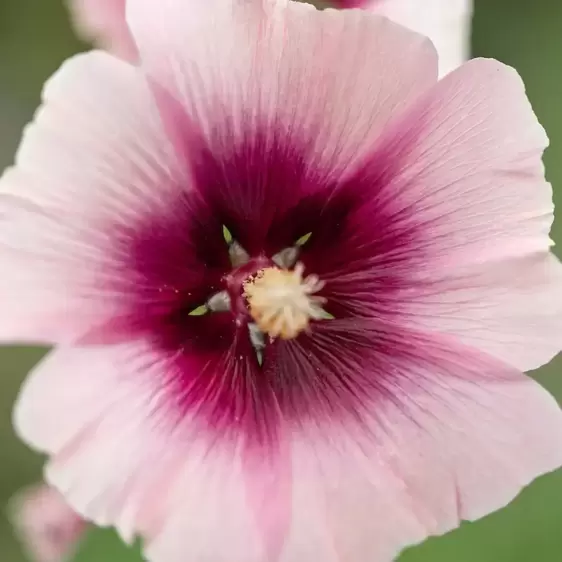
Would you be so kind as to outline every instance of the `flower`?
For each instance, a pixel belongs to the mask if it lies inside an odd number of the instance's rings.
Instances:
[[[25,134],[14,165],[0,181],[1,338],[5,341],[47,342],[57,346],[25,383],[14,412],[17,431],[29,445],[49,456],[45,475],[77,511],[99,525],[115,525],[125,540],[141,534],[149,561],[172,562],[194,559],[298,562],[311,559],[386,562],[409,545],[505,506],[531,479],[562,465],[562,415],[553,397],[522,372],[546,363],[561,348],[561,265],[549,251],[553,207],[540,156],[548,141],[532,110],[517,72],[494,60],[472,60],[437,83],[437,54],[427,39],[370,12],[325,10],[283,0],[164,0],[130,0],[128,17],[140,52],[139,68],[101,51],[74,57],[46,84],[41,109]]]
[[[87,523],[71,509],[59,492],[44,484],[40,484],[23,490],[13,501],[12,510],[12,518],[14,526],[28,550],[33,560],[37,562],[60,562],[69,558],[73,554],[87,527]]]
[[[458,67],[469,58],[470,46],[470,31],[472,15],[472,0],[332,0],[332,4],[337,7],[346,8],[363,7],[385,16],[400,24],[427,36],[433,41],[439,55],[439,68],[442,75],[447,73]]]
[[[100,46],[109,50],[115,54],[128,60],[136,60],[137,50],[125,19],[125,6],[126,0],[68,0],[73,22],[78,33],[83,39],[96,42]]]

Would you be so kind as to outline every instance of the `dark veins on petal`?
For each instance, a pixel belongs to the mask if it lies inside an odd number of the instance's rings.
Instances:
[[[168,379],[161,383],[174,403],[179,416],[192,415],[222,435],[233,432],[259,442],[274,440],[280,416],[291,423],[353,417],[360,420],[364,405],[380,386],[374,375],[367,376],[364,363],[383,351],[399,336],[393,333],[393,316],[399,313],[398,292],[403,288],[402,271],[408,267],[415,250],[416,229],[379,194],[393,172],[388,160],[344,180],[312,167],[308,144],[280,131],[272,132],[266,128],[249,133],[226,149],[212,150],[212,141],[188,149],[194,186],[178,186],[177,198],[143,218],[139,226],[117,238],[116,247],[130,258],[124,271],[130,296],[130,315],[119,322],[116,330],[150,337],[157,349],[169,359]],[[313,233],[300,250],[299,258],[307,273],[319,276],[326,283],[320,294],[326,299],[325,310],[335,318],[329,322],[317,321],[294,339],[267,342],[261,366],[247,332],[251,319],[240,293],[242,282],[251,274],[273,263],[270,258],[309,233]],[[231,311],[197,315],[189,314],[215,294],[227,289],[233,301]],[[243,267],[233,269],[223,227],[251,258]],[[370,365],[369,372],[376,372],[376,365]]]

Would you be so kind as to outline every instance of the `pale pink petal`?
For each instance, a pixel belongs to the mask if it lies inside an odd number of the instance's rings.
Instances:
[[[436,47],[439,57],[439,64],[440,74],[444,75],[458,67],[469,58],[470,48],[470,37],[472,14],[472,0],[376,0],[364,3],[366,8],[370,8],[377,13],[387,16],[396,22],[429,37]]]
[[[333,169],[344,168],[368,146],[396,111],[407,106],[414,98],[435,82],[437,72],[435,51],[426,39],[375,15],[354,11],[316,10],[313,6],[284,0],[259,0],[251,3],[241,0],[162,0],[155,12],[152,0],[133,0],[128,3],[128,19],[139,47],[142,66],[179,101],[190,117],[198,122],[209,136],[222,132],[228,123],[232,133],[247,131],[253,125],[275,124],[311,146],[311,165],[325,165]],[[209,37],[220,37],[220,41],[209,41]]]
[[[93,41],[98,45],[127,60],[134,60],[137,56],[136,47],[125,19],[125,8],[126,0],[68,0],[74,24],[81,37],[89,41]]]
[[[150,416],[151,411],[157,411],[159,387],[163,381],[162,370],[167,366],[147,352],[147,346],[124,344],[114,348],[98,347],[62,349],[52,353],[38,366],[25,383],[14,413],[14,423],[20,435],[30,446],[53,455],[46,471],[47,480],[62,491],[72,506],[99,525],[116,524],[122,533],[130,539],[134,531],[159,519],[158,501],[151,502],[150,512],[140,502],[155,492],[149,488],[151,480],[161,476],[170,456],[174,454],[170,438],[158,428],[159,421]],[[159,481],[161,495],[166,493],[164,483]],[[171,479],[174,475],[169,466],[168,475]],[[155,464],[156,459],[161,463],[160,467]]]
[[[115,238],[117,230],[123,235],[145,214],[161,207],[167,189],[176,189],[183,176],[177,168],[173,151],[162,129],[159,116],[143,77],[131,66],[104,53],[98,52],[80,56],[68,61],[44,88],[44,104],[25,133],[14,167],[6,172],[0,183],[0,307],[2,311],[0,338],[4,341],[60,342],[75,338],[93,326],[115,317],[127,302],[126,294],[113,282],[123,277],[116,271]]]
[[[55,351],[27,382],[15,413],[19,432],[30,444],[53,455],[47,469],[48,480],[63,492],[73,507],[102,524],[115,523],[126,540],[141,532],[145,538],[148,558],[156,562],[182,562],[187,552],[196,559],[212,552],[215,562],[232,560],[300,562],[315,553],[329,562],[352,559],[388,562],[401,548],[457,526],[462,519],[476,519],[506,504],[537,475],[556,469],[562,462],[562,415],[554,399],[532,380],[489,357],[440,338],[404,331],[393,356],[382,356],[374,345],[368,356],[359,356],[345,368],[369,370],[379,389],[361,418],[352,417],[345,423],[287,426],[287,455],[247,464],[239,448],[196,434],[190,418],[172,423],[161,384],[169,365],[140,344],[117,346],[111,350],[91,348]],[[254,514],[262,514],[267,520],[257,521]]]
[[[258,472],[252,472],[242,458],[231,454],[221,455],[212,453],[198,458],[193,458],[184,474],[179,478],[171,493],[176,499],[170,510],[169,520],[158,532],[150,535],[146,543],[146,554],[149,560],[156,562],[183,562],[187,554],[195,560],[204,560],[211,555],[214,562],[226,562],[236,559],[252,562],[279,561],[286,549],[287,535],[294,524],[292,493],[291,461],[289,457],[279,465],[260,458]],[[301,548],[307,548],[304,540]]]
[[[404,334],[411,355],[407,363],[390,357],[385,388],[392,398],[376,400],[372,405],[370,426],[331,428],[327,437],[312,426],[304,438],[295,440],[293,452],[294,491],[293,528],[282,562],[316,558],[320,559],[383,562],[393,560],[400,550],[431,535],[438,535],[458,526],[461,520],[474,520],[504,506],[526,485],[539,474],[557,469],[562,462],[562,414],[554,399],[532,380],[485,356],[435,339]],[[325,545],[332,545],[338,556],[330,557]]]
[[[15,497],[11,505],[11,518],[15,529],[33,561],[38,562],[59,562],[70,559],[87,528],[87,524],[68,504],[59,492],[43,483],[26,489]]]
[[[19,435],[32,447],[49,455],[46,471],[47,481],[59,489],[74,508],[99,525],[115,525],[125,540],[129,541],[140,532],[148,545],[180,524],[189,535],[189,552],[202,557],[215,550],[220,558],[227,560],[233,549],[244,554],[245,559],[260,561],[281,552],[290,522],[290,457],[280,449],[278,454],[256,454],[246,447],[242,436],[239,443],[230,441],[217,427],[203,429],[198,411],[177,411],[182,399],[170,386],[170,377],[174,375],[175,356],[163,356],[154,351],[151,341],[113,346],[60,349],[52,353],[27,380],[15,409],[14,420]],[[170,550],[179,540],[185,557],[185,534],[165,543]],[[226,542],[215,544],[217,523]],[[198,378],[209,373],[193,373]]]
[[[559,261],[548,252],[552,244],[549,233],[553,218],[552,189],[545,179],[541,157],[548,141],[525,96],[522,82],[514,70],[492,60],[474,60],[447,76],[389,129],[361,173],[379,174],[382,159],[392,163],[393,169],[377,201],[389,200],[396,215],[404,217],[404,228],[415,229],[420,237],[409,250],[418,264],[405,273],[409,278],[403,291],[396,293],[396,304],[404,308],[409,320],[432,329],[457,336],[466,344],[483,350],[523,370],[532,369],[548,361],[562,346],[562,269]]]
[[[144,533],[149,560],[160,562],[181,562],[188,551],[195,559],[212,553],[215,561],[239,560],[297,562],[315,553],[330,562],[350,559],[386,562],[405,546],[456,527],[462,519],[476,519],[506,504],[533,478],[562,464],[562,415],[554,400],[538,384],[488,357],[435,338],[406,333],[397,357],[388,357],[388,372],[374,373],[385,389],[371,406],[371,416],[342,425],[291,429],[292,468],[275,468],[292,472],[292,488],[274,480],[272,489],[259,483],[269,473],[252,475],[236,450],[185,437],[186,426],[171,427],[165,416],[158,415],[159,396],[154,387],[162,368],[141,347],[119,347],[111,353],[92,350],[58,351],[30,378],[16,416],[20,431],[29,441],[54,454],[46,474],[77,509],[88,512],[100,524],[114,521],[125,538],[131,538],[136,530]],[[265,556],[263,530],[253,517],[247,494],[248,487],[272,502],[279,490],[290,500],[291,521],[275,559]],[[285,515],[273,513],[268,535],[273,534]],[[143,363],[147,367],[140,380],[129,375]]]
[[[559,352],[562,342],[562,265],[556,256],[545,253],[538,253],[529,257],[477,268],[470,272],[449,273],[442,276],[434,275],[432,280],[424,287],[417,311],[424,325],[440,331],[458,336],[462,341],[486,351],[523,370],[535,369],[546,363]]]
[[[51,458],[46,469],[46,479],[62,492],[71,505],[99,525],[115,525],[126,541],[141,531],[149,544],[162,534],[173,534],[178,525],[183,533],[161,547],[173,551],[176,545],[181,545],[181,553],[171,554],[169,560],[184,559],[187,551],[195,560],[212,554],[215,560],[230,560],[235,552],[249,562],[261,560],[265,548],[279,550],[282,540],[275,544],[262,541],[247,490],[252,464],[235,446],[199,430],[197,422],[188,415],[178,418],[170,407],[178,398],[169,393],[165,383],[173,366],[170,359],[157,356],[148,342],[105,347],[60,349],[52,353],[26,381],[15,411],[15,425],[21,437],[34,448],[49,453]],[[276,499],[276,485],[282,483],[269,470],[251,479],[258,495],[255,499],[263,502],[263,492],[271,489],[270,499]],[[257,510],[267,516],[267,505]],[[220,529],[221,540],[217,541],[216,529]],[[257,458],[258,465],[268,463]],[[273,528],[269,534],[273,537],[277,530]]]

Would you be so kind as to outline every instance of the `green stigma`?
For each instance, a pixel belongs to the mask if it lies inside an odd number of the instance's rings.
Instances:
[[[300,237],[296,242],[296,246],[302,246],[306,244],[310,238],[312,234],[311,232],[308,233]]]
[[[190,311],[188,315],[193,316],[200,316],[204,315],[209,312],[208,306],[204,304]]]
[[[229,246],[233,241],[233,237],[231,233],[228,228],[224,225],[223,224],[222,230],[224,239]]]

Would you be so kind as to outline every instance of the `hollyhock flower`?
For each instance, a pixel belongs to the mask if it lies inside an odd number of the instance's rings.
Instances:
[[[158,562],[193,560],[268,562],[391,560],[402,548],[503,507],[533,478],[562,465],[562,415],[553,397],[521,372],[546,363],[561,348],[561,264],[549,253],[553,203],[540,158],[548,140],[533,114],[517,72],[493,60],[472,60],[437,83],[437,56],[429,40],[370,12],[325,10],[284,0],[164,0],[128,0],[128,17],[141,55],[139,68],[101,51],[74,57],[47,83],[42,107],[26,132],[14,165],[0,181],[1,338],[5,341],[48,342],[57,346],[29,377],[15,409],[15,424],[24,441],[49,456],[45,475],[78,512],[100,525],[115,525],[125,539],[142,535],[148,559]]]
[[[126,0],[68,0],[72,18],[78,34],[87,41],[93,41],[100,46],[109,50],[115,54],[128,60],[136,60],[137,50],[125,19],[125,6]]]
[[[42,484],[28,488],[18,495],[13,502],[11,514],[14,526],[23,543],[34,561],[39,562],[60,562],[72,556],[87,527],[85,521],[70,508],[59,492],[46,485]]]
[[[469,58],[470,46],[470,27],[472,16],[472,0],[332,0],[333,5],[344,8],[362,7],[370,9],[429,37],[434,43],[439,54],[439,66],[441,74],[445,74],[456,68]]]

